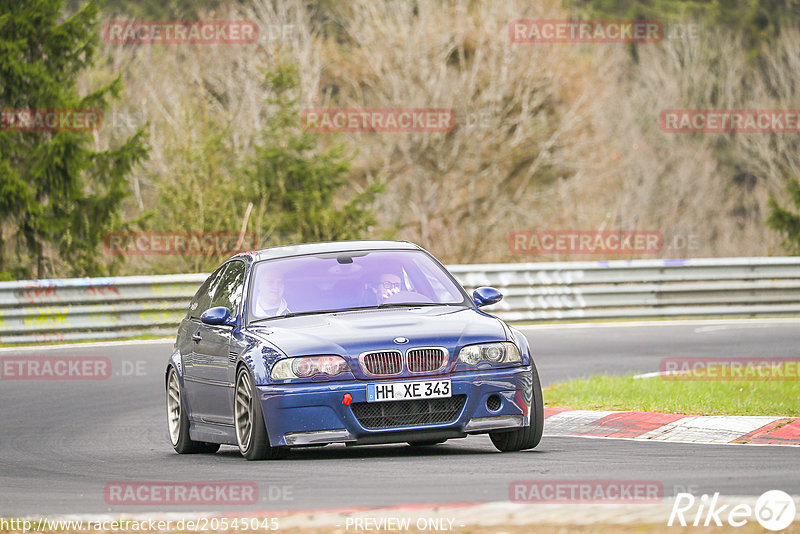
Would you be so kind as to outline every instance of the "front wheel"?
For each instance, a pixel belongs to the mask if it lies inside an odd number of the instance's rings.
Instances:
[[[174,368],[170,367],[167,379],[167,396],[166,400],[168,428],[170,441],[176,451],[180,454],[205,453],[215,453],[221,445],[214,443],[209,443],[192,440],[189,435],[189,421],[182,398],[180,386],[177,374]]]
[[[497,449],[503,452],[517,451],[535,448],[542,438],[544,417],[542,391],[537,370],[532,359],[531,361],[532,374],[531,393],[531,405],[529,426],[509,431],[500,431],[490,432],[490,438]]]
[[[270,446],[260,401],[258,397],[248,370],[244,367],[240,367],[237,373],[235,392],[234,409],[235,428],[238,446],[241,453],[247,460],[254,460],[275,459],[285,456],[286,452],[285,448]]]

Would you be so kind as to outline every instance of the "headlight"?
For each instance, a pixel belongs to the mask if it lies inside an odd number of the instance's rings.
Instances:
[[[521,362],[521,356],[515,344],[508,342],[498,342],[496,343],[479,344],[466,346],[459,351],[458,362],[470,365],[478,365],[485,362],[492,364]]]
[[[350,369],[345,359],[339,356],[311,356],[307,357],[299,357],[287,358],[280,360],[272,367],[271,374],[271,378],[277,380],[300,378],[309,378],[319,374],[330,376],[335,376],[345,372],[349,372]]]

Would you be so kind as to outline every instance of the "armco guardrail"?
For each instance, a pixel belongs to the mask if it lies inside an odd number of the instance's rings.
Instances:
[[[655,260],[459,265],[448,267],[468,289],[484,285],[497,286],[506,295],[502,302],[486,309],[511,322],[569,319],[640,318],[688,316],[759,316],[800,315],[800,257]],[[204,274],[21,281],[0,283],[0,344],[127,337],[142,334],[173,335],[191,297],[205,278]]]
[[[0,282],[0,344],[114,338],[135,336],[144,334],[171,335],[185,313],[188,302],[207,275],[203,274],[140,276],[99,278],[38,280],[10,282]]]

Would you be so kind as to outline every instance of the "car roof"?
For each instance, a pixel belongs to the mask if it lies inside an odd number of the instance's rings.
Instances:
[[[252,261],[258,261],[304,255],[322,253],[348,252],[370,250],[423,250],[417,245],[407,241],[373,240],[356,240],[352,241],[341,241],[310,243],[285,245],[250,251],[237,254],[232,258],[248,258]]]

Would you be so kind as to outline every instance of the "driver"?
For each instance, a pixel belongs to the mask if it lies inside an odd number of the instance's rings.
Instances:
[[[285,286],[283,276],[280,274],[265,273],[259,284],[259,290],[254,305],[254,314],[259,317],[272,317],[282,315],[290,312],[283,296]]]
[[[372,290],[376,297],[379,304],[386,302],[390,297],[400,292],[402,285],[400,276],[390,273],[385,273],[380,276],[378,283],[373,285]]]

